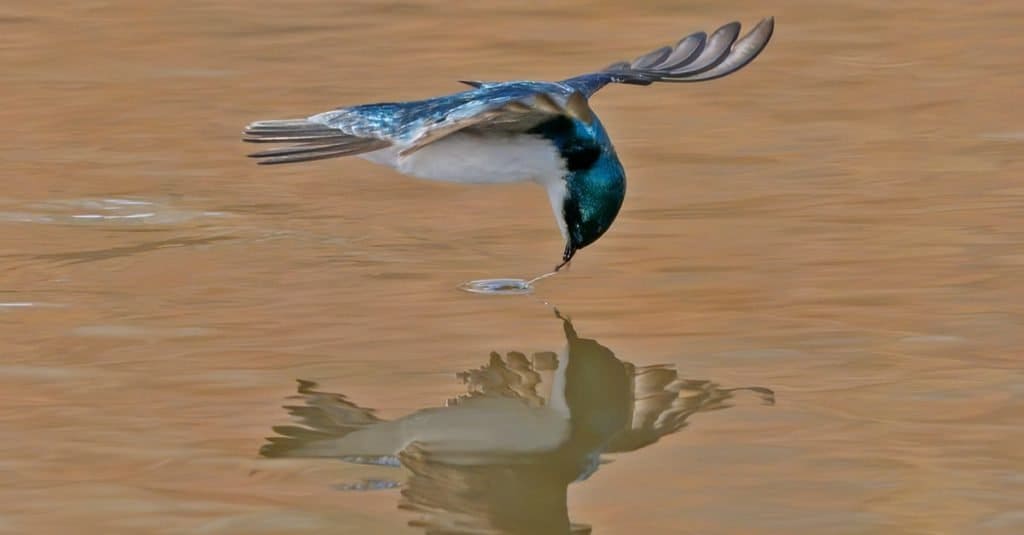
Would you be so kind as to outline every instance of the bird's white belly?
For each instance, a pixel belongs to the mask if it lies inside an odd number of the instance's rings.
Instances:
[[[446,137],[405,156],[399,154],[405,147],[395,146],[362,155],[365,159],[393,167],[401,173],[425,179],[475,184],[535,181],[546,186],[562,181],[566,173],[563,160],[552,142],[538,136],[518,134],[484,134],[459,132]]]

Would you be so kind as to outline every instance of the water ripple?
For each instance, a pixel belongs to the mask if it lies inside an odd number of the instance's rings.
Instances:
[[[170,225],[207,218],[220,218],[230,215],[226,212],[198,210],[174,206],[166,202],[132,199],[112,198],[82,199],[57,200],[34,203],[21,207],[16,202],[10,201],[0,204],[0,222],[50,224],[101,224],[106,226],[113,224],[143,224]]]

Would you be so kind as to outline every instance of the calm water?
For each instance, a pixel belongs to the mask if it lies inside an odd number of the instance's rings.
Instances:
[[[407,533],[479,529],[611,533],[1024,533],[1024,112],[1021,104],[1024,9],[1017,0],[979,3],[755,1],[617,3],[454,2],[382,4],[367,1],[43,2],[9,0],[0,7],[1,178],[0,220],[0,531],[14,533]],[[256,168],[238,139],[241,127],[253,119],[296,116],[367,101],[411,99],[458,90],[457,79],[560,78],[601,66],[736,18],[749,25],[767,14],[778,17],[775,41],[748,70],[711,84],[608,88],[593,100],[629,173],[628,197],[613,230],[530,296],[480,296],[456,289],[466,279],[534,276],[552,267],[563,248],[543,192],[534,186],[471,187],[415,181],[360,160],[335,160],[288,168]],[[552,386],[570,384],[571,426],[554,412]],[[294,458],[295,446],[319,442],[318,454],[347,458]],[[358,432],[375,438],[352,454],[342,446]],[[388,444],[414,443],[396,456]]]

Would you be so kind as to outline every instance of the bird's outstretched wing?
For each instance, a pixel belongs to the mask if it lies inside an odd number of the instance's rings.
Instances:
[[[300,119],[256,121],[245,128],[243,140],[256,143],[290,143],[285,147],[250,154],[262,164],[290,163],[361,154],[395,146],[400,156],[407,155],[456,132],[472,128],[518,132],[525,131],[555,116],[564,115],[590,123],[594,116],[582,94],[561,84],[542,82],[508,82],[426,100],[400,103],[379,103],[342,108]]]
[[[258,143],[289,143],[286,147],[261,151],[248,155],[258,159],[260,164],[269,164],[292,163],[325,159],[359,154],[382,149],[392,145],[389,140],[370,137],[363,137],[308,119],[290,119],[286,120],[265,120],[252,123],[245,127],[243,141]]]
[[[317,383],[310,381],[298,380],[297,394],[287,399],[301,401],[302,404],[290,403],[284,407],[291,416],[295,418],[300,425],[289,425],[275,426],[274,431],[279,435],[267,439],[267,443],[261,446],[260,454],[267,457],[307,457],[330,456],[333,452],[332,447],[335,441],[356,431],[382,423],[373,410],[361,407],[350,401],[343,395],[317,390]]]
[[[656,442],[662,437],[678,431],[688,425],[688,418],[695,414],[729,408],[737,392],[748,391],[757,394],[763,404],[774,405],[775,399],[773,390],[758,386],[726,388],[713,381],[681,378],[674,366],[668,365],[635,366],[627,363],[628,376],[632,384],[633,403],[630,423],[610,439],[603,453],[619,453],[638,450]]]
[[[665,46],[652,51],[629,62],[614,63],[601,71],[571,78],[562,82],[588,98],[608,83],[621,83],[639,85],[648,85],[654,82],[699,82],[711,80],[731,74],[753,61],[765,47],[773,34],[774,17],[761,20],[747,35],[739,38],[741,26],[739,22],[731,22],[719,28],[709,36],[704,32],[694,33],[678,41],[674,47]]]
[[[774,20],[767,17],[745,36],[739,38],[740,24],[736,22],[726,24],[708,36],[702,31],[680,40],[674,47],[661,47],[630,62],[616,63],[601,71],[571,78],[560,83],[536,82],[465,82],[475,89],[440,97],[412,102],[371,104],[337,109],[302,119],[256,121],[247,126],[242,140],[259,143],[285,143],[289,145],[252,154],[262,164],[292,163],[361,154],[395,146],[399,155],[407,155],[454,133],[468,129],[525,131],[559,114],[590,122],[594,118],[586,99],[609,83],[648,85],[656,81],[675,82],[699,82],[726,76],[748,64],[764,49],[773,34]]]

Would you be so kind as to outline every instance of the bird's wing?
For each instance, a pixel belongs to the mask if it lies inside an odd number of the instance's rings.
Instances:
[[[657,441],[662,437],[678,431],[687,425],[688,418],[695,414],[729,408],[737,391],[750,391],[758,395],[765,404],[774,404],[774,392],[769,389],[757,386],[734,388],[724,388],[714,381],[681,378],[673,365],[661,365],[635,366],[628,364],[633,396],[633,410],[630,424],[618,432],[607,444],[604,453],[621,453],[640,449]]]
[[[362,105],[329,111],[303,119],[260,121],[251,124],[245,129],[243,141],[259,143],[291,143],[285,147],[250,154],[262,164],[290,163],[359,154],[397,145],[400,155],[407,155],[456,132],[471,128],[492,130],[525,131],[555,116],[564,115],[590,123],[594,116],[583,95],[558,84],[531,82],[509,82],[489,85],[468,91],[421,101]]]
[[[408,155],[452,134],[466,129],[501,130],[512,132],[523,132],[556,116],[566,116],[589,123],[593,121],[594,116],[584,96],[579,91],[566,94],[561,91],[536,90],[521,96],[511,96],[497,98],[483,103],[472,103],[456,108],[444,117],[424,124],[401,150],[400,155]],[[492,88],[482,88],[478,90],[485,92]],[[492,86],[500,90],[501,86]]]
[[[317,384],[311,381],[299,380],[297,394],[288,400],[299,400],[302,404],[290,403],[283,407],[301,425],[289,425],[275,426],[274,431],[279,435],[267,438],[268,442],[261,447],[260,454],[269,457],[313,457],[334,455],[334,446],[337,441],[353,433],[384,423],[371,409],[361,407],[350,401],[343,395],[317,390]]]
[[[697,82],[708,81],[728,75],[740,69],[755,59],[767,45],[773,33],[775,18],[769,17],[762,20],[746,35],[739,37],[741,26],[739,22],[731,22],[719,28],[709,36],[704,32],[693,33],[677,42],[675,46],[665,46],[640,56],[632,61],[615,63],[600,71],[571,78],[562,82],[588,98],[609,83],[621,83],[639,85],[648,85],[654,82]]]
[[[389,140],[372,137],[365,137],[306,119],[289,119],[287,120],[267,120],[251,123],[245,128],[243,140],[247,142],[260,143],[288,143],[285,147],[260,151],[248,156],[258,159],[258,164],[271,164],[292,163],[325,159],[360,154],[382,149],[392,145]]]

